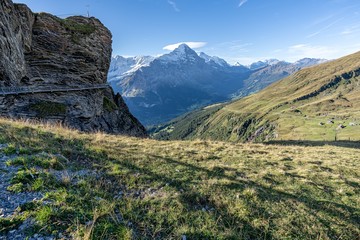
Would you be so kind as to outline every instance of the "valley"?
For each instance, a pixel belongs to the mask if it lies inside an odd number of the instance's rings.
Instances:
[[[208,114],[200,120],[198,116],[210,111],[205,109],[189,114],[174,121],[152,130],[154,136],[163,139],[202,139],[241,141],[299,140],[323,141],[352,140],[359,141],[360,124],[359,93],[359,52],[339,59],[304,69],[282,80],[271,85],[260,92],[236,101],[226,104],[221,108]],[[192,127],[189,135],[180,134],[180,132],[188,132],[189,126],[185,124],[192,121],[197,123]]]
[[[171,120],[183,114],[211,104],[228,101],[246,96],[255,93],[269,85],[305,67],[313,66],[327,61],[323,59],[302,59],[293,63],[273,59],[264,62],[260,61],[247,66],[239,64],[231,65],[224,60],[216,56],[212,57],[202,52],[198,53],[184,43],[171,52],[158,57],[144,56],[126,58],[119,56],[112,58],[108,76],[108,81],[115,91],[121,94],[133,114],[146,126],[157,125]]]

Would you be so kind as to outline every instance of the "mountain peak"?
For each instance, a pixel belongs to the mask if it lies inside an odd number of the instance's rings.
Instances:
[[[259,61],[255,62],[248,66],[251,70],[256,70],[267,66],[271,66],[277,64],[282,61],[275,59],[265,59],[267,60]]]
[[[208,63],[212,62],[223,67],[228,67],[229,65],[225,60],[216,56],[210,56],[203,52],[200,52],[199,55],[200,58],[204,59],[206,63]]]
[[[189,54],[195,54],[197,55],[195,51],[186,44],[184,43],[182,44],[181,44],[175,49],[170,53],[184,54],[188,55]]]
[[[200,51],[199,56],[205,59],[206,58],[210,59],[212,57],[203,52],[201,52]]]
[[[179,45],[174,51],[182,51],[190,49],[192,50],[187,44],[183,43]]]
[[[168,61],[172,62],[182,60],[182,61],[186,61],[190,60],[191,61],[196,61],[194,60],[199,58],[199,57],[196,52],[187,45],[185,44],[181,44],[175,49],[171,52],[167,54],[165,54],[158,58],[160,60],[164,61]]]

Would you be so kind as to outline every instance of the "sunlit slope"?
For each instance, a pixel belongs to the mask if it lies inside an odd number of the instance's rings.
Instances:
[[[269,144],[234,143],[210,141],[159,141],[102,134],[86,134],[60,127],[47,126],[0,119],[0,170],[3,177],[0,192],[8,196],[0,201],[18,201],[19,205],[10,204],[0,218],[0,239],[52,238],[61,239],[250,239],[358,239],[360,234],[359,167],[359,142],[335,142],[317,146],[288,146]],[[14,238],[20,234],[21,238]]]
[[[202,123],[196,130],[195,137],[201,138],[227,140],[243,140],[243,141],[276,139],[281,140],[333,140],[337,139],[348,140],[360,140],[360,134],[360,52],[326,63],[313,67],[304,69],[287,78],[275,83],[258,93],[229,104]]]

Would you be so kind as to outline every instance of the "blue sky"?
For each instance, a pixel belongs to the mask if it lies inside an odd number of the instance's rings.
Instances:
[[[59,1],[51,0],[14,0],[14,2],[21,2],[26,4],[35,12],[47,12],[63,17],[73,14],[85,16],[88,10],[90,15],[98,18],[113,32],[113,55],[133,56],[138,55],[157,55],[165,53],[172,49],[170,45],[182,42],[191,42],[196,51],[203,51],[210,55],[220,56],[231,63],[239,62],[243,64],[248,64],[255,61],[271,58],[277,58],[281,60],[294,61],[304,57],[311,57],[332,59],[346,55],[360,50],[360,0],[354,0],[188,0],[63,0]]]

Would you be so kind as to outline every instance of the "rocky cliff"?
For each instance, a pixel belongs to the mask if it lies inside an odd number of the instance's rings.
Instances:
[[[2,0],[0,5],[0,115],[14,117],[37,118],[53,121],[59,121],[70,127],[86,131],[104,131],[110,133],[138,136],[146,136],[145,128],[132,116],[122,98],[119,94],[115,95],[111,87],[106,87],[107,74],[110,63],[112,37],[110,32],[98,19],[75,16],[63,19],[44,13],[35,14],[24,4],[14,4],[9,0]],[[27,93],[4,95],[1,91],[9,91],[9,87],[16,89],[48,90],[43,92]]]

